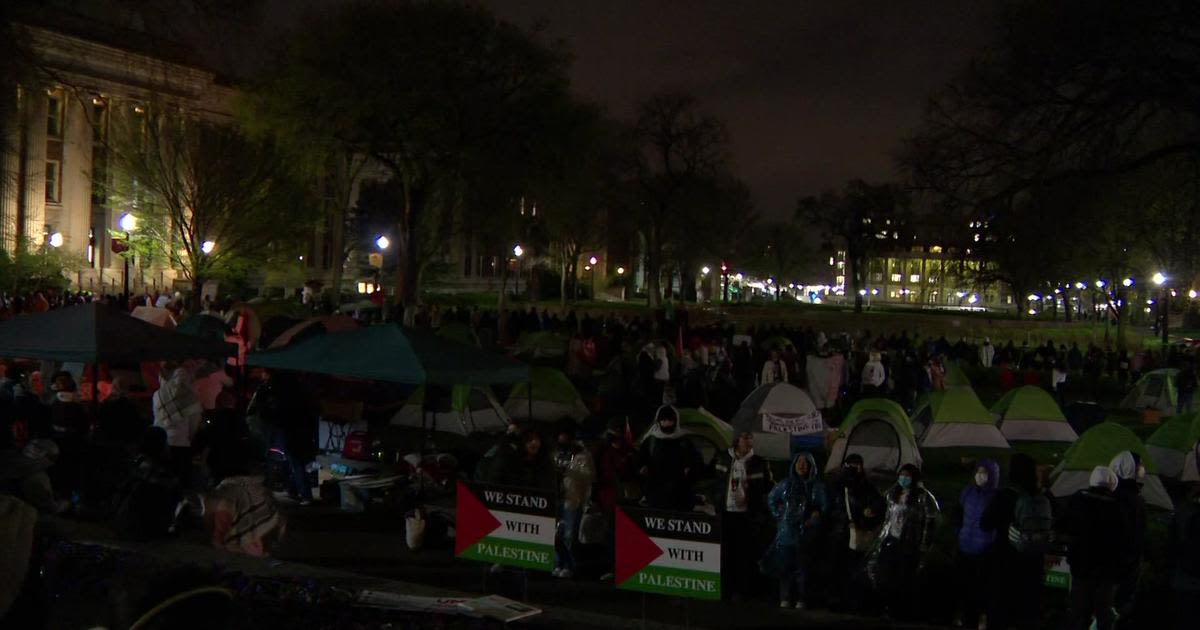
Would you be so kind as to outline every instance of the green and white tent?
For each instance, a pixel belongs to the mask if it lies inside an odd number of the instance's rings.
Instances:
[[[529,382],[518,383],[513,387],[503,409],[513,418],[528,419],[552,422],[565,418],[581,420],[590,414],[574,385],[560,370],[546,367],[532,367]]]
[[[973,390],[972,386],[968,378],[960,365],[955,361],[945,361],[944,385],[945,389],[964,389]]]
[[[1134,410],[1155,409],[1160,411],[1166,416],[1175,415],[1177,398],[1176,383],[1178,370],[1171,368],[1165,368],[1151,371],[1142,376],[1122,401],[1121,408]]]
[[[1160,475],[1170,477],[1179,477],[1184,473],[1188,455],[1193,454],[1200,436],[1200,412],[1190,412],[1169,419],[1146,439],[1146,448]],[[1194,461],[1191,470],[1195,474]]]
[[[1007,449],[1011,446],[995,424],[991,415],[970,388],[960,388],[934,392],[927,399],[929,422],[920,439],[921,448],[974,447]]]
[[[699,408],[682,408],[677,410],[679,417],[679,430],[700,449],[704,457],[704,461],[709,461],[716,452],[725,451],[733,446],[733,427],[728,423],[718,418],[702,407]],[[639,444],[655,429],[652,423],[639,439]]]
[[[1104,422],[1090,428],[1082,434],[1076,442],[1068,448],[1062,460],[1052,473],[1051,493],[1058,498],[1068,496],[1088,487],[1091,473],[1096,466],[1108,466],[1114,457],[1123,450],[1138,454],[1146,469],[1145,483],[1142,489],[1142,495],[1148,503],[1168,510],[1172,509],[1172,503],[1157,474],[1158,470],[1147,449],[1132,431],[1116,422]]]
[[[490,389],[486,386],[456,385],[451,387],[448,395],[432,403],[432,408],[423,408],[426,390],[424,386],[417,388],[391,420],[392,425],[465,435],[476,433],[499,433],[507,429],[508,417]]]
[[[855,403],[838,429],[826,466],[827,471],[838,469],[849,454],[858,454],[863,458],[865,471],[893,473],[904,464],[911,463],[920,466],[922,461],[912,427],[907,415],[899,404],[891,400],[879,398],[867,398]]]
[[[1048,392],[1037,386],[1027,385],[1012,390],[1003,396],[991,409],[992,414],[998,419],[1001,432],[1009,441],[1048,441],[1075,442],[1079,437],[1066,419],[1060,408]]]
[[[565,357],[570,340],[567,336],[548,331],[523,333],[518,341],[516,355],[536,359],[546,358],[551,359]]]
[[[746,397],[731,422],[735,432],[753,432],[756,453],[764,458],[778,460],[789,460],[792,435],[819,435],[824,432],[823,418],[812,399],[804,390],[788,383],[776,382],[759,386]]]

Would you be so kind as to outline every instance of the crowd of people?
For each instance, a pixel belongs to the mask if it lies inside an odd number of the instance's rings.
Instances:
[[[822,366],[823,407],[831,424],[858,397],[886,396],[910,408],[921,393],[943,388],[947,361],[994,370],[1001,385],[1036,384],[1061,393],[1072,380],[1091,385],[1106,376],[1124,385],[1162,361],[1152,355],[1090,346],[996,344],[896,332],[878,335],[775,326],[692,325],[685,308],[662,310],[655,317],[514,311],[503,317],[483,309],[417,307],[398,311],[411,328],[468,325],[485,347],[513,345],[524,333],[550,331],[569,337],[563,367],[588,401],[596,423],[556,425],[551,434],[532,424],[514,424],[466,474],[491,483],[554,490],[560,500],[554,576],[569,580],[585,572],[587,547],[600,548],[600,563],[611,568],[613,511],[627,502],[673,511],[707,510],[722,519],[723,583],[730,599],[760,599],[770,579],[781,607],[821,606],[915,620],[934,616],[930,585],[955,594],[954,619],[970,627],[1038,627],[1046,551],[1065,545],[1073,576],[1069,627],[1109,627],[1130,614],[1145,546],[1147,515],[1137,489],[1142,468],[1130,452],[1093,471],[1091,487],[1066,501],[1052,501],[1033,459],[1015,453],[1004,472],[995,460],[975,461],[958,496],[934,496],[919,468],[906,464],[882,489],[868,478],[861,459],[853,454],[827,479],[815,453],[796,451],[786,467],[776,469],[754,452],[754,434],[736,435],[732,448],[705,459],[680,428],[679,407],[702,407],[728,419],[756,386],[783,381],[811,388],[815,365]],[[195,361],[162,365],[149,400],[135,398],[127,373],[5,362],[0,392],[0,493],[19,497],[44,514],[104,514],[126,537],[153,538],[194,526],[219,548],[265,555],[286,527],[273,498],[288,495],[300,507],[314,501],[309,468],[317,452],[314,389],[301,375],[274,370],[252,383],[235,383],[224,366]],[[1179,611],[1196,609],[1191,597],[1200,593],[1200,512],[1193,497],[1181,503],[1170,532],[1172,584],[1180,598]],[[1165,363],[1180,367],[1180,406],[1189,406],[1196,376],[1189,353],[1173,351]],[[953,573],[935,574],[930,566],[941,561],[936,541],[950,528],[957,536]],[[148,303],[184,309],[177,295],[111,301],[117,307]],[[5,304],[9,312],[41,309],[42,299]],[[87,298],[61,295],[45,306],[65,306]],[[94,378],[104,383],[99,402],[88,398]]]

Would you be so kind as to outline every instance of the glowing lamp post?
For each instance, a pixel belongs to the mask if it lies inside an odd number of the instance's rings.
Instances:
[[[595,300],[595,271],[598,261],[597,257],[593,255],[588,258],[588,265],[585,266],[585,270],[589,270],[590,294],[590,299]]]
[[[135,231],[137,227],[137,221],[136,216],[131,213],[124,213],[119,219],[118,225],[124,233],[125,246],[124,251],[128,252],[131,240],[131,232]],[[124,304],[127,304],[130,295],[129,286],[129,253],[122,257],[124,261],[123,266],[124,271],[123,278]]]
[[[512,251],[517,261],[517,272],[515,282],[515,291],[516,295],[520,295],[520,282],[522,267],[522,257],[525,252],[523,248],[520,244],[515,244]]]
[[[1159,301],[1159,312],[1162,342],[1164,355],[1164,359],[1166,359],[1169,343],[1168,335],[1169,323],[1169,301],[1170,293],[1167,289],[1163,288],[1169,278],[1160,271],[1155,273],[1151,279],[1155,285],[1161,288],[1161,298]]]
[[[616,272],[620,279],[621,289],[621,298],[623,302],[626,298],[626,288],[624,275],[626,270],[623,266],[619,266],[616,268]]]

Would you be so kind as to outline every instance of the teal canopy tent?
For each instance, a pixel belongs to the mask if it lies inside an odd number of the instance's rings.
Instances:
[[[218,359],[231,356],[237,351],[235,345],[172,331],[138,319],[97,302],[19,316],[0,324],[0,356],[91,364],[137,363],[147,361],[201,358]]]
[[[387,324],[343,332],[318,335],[286,347],[252,353],[247,356],[247,366],[299,371],[351,378],[411,384],[431,384],[454,385],[522,382],[529,380],[529,367],[508,357],[426,334],[408,334],[397,325]]]

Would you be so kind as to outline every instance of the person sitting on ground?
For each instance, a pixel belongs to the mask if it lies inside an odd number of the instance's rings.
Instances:
[[[286,521],[277,509],[271,493],[265,485],[260,463],[254,461],[248,446],[230,464],[229,474],[212,490],[196,497],[190,497],[187,502],[202,515],[210,540],[214,547],[238,553],[256,556],[268,555],[272,546],[285,533]]]
[[[30,440],[21,450],[16,449],[12,443],[11,434],[0,434],[0,440],[6,441],[0,447],[0,493],[7,494],[20,498],[34,507],[42,514],[59,514],[70,508],[70,502],[56,498],[56,494],[47,470],[54,466],[59,456],[59,449],[52,440],[42,438]]]
[[[672,405],[662,405],[656,414],[655,423],[649,434],[640,446],[636,458],[636,468],[642,481],[643,501],[649,507],[666,510],[691,511],[695,505],[694,486],[700,474],[702,465],[701,456],[693,444],[683,437],[683,433],[678,427],[678,413]]]

